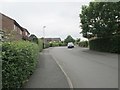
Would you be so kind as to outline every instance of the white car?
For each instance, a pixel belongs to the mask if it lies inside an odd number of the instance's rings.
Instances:
[[[70,41],[67,45],[68,48],[74,48],[74,44],[71,42]]]

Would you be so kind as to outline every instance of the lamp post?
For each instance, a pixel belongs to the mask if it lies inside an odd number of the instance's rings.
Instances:
[[[45,48],[45,30],[46,26],[43,26],[43,48]]]

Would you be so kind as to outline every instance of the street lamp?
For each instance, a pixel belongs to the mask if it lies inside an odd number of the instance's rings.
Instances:
[[[45,48],[45,30],[46,26],[43,26],[43,48]]]

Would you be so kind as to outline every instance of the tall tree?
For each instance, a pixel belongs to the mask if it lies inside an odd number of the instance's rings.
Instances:
[[[71,35],[68,35],[66,39],[63,41],[66,43],[73,42],[74,44],[75,41],[72,37]]]
[[[29,37],[29,40],[33,42],[38,44],[39,42],[37,36],[36,36],[33,34],[32,33]]]
[[[97,37],[103,37],[115,35],[119,33],[120,33],[120,2],[91,2],[90,1],[89,6],[82,6],[82,11],[80,15],[81,22],[82,32],[84,37],[89,38],[96,36]]]

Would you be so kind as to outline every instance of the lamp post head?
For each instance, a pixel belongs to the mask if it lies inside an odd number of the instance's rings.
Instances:
[[[46,26],[43,26],[43,28],[46,28]]]

